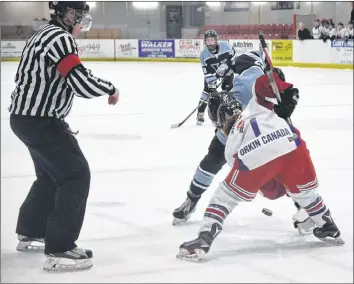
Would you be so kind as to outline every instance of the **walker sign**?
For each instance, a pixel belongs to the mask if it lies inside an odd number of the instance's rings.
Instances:
[[[158,58],[173,58],[175,54],[174,50],[175,46],[174,45],[175,41],[173,40],[139,40],[139,57]]]

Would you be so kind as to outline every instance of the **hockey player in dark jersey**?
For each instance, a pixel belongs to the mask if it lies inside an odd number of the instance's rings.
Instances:
[[[218,36],[216,30],[208,30],[204,36],[205,47],[200,56],[200,60],[204,76],[204,88],[199,101],[204,101],[210,94],[216,91],[218,84],[222,83],[220,88],[224,91],[229,91],[232,89],[234,76],[232,69],[234,65],[236,57],[236,53],[232,47],[228,42],[218,41]],[[197,125],[201,125],[204,121],[204,114],[208,104],[207,100],[198,108],[197,119]],[[218,81],[222,80],[222,82]]]
[[[221,101],[219,96],[211,96],[208,103],[208,114],[213,123],[216,127],[215,134],[210,144],[207,154],[200,163],[195,172],[187,193],[187,198],[180,207],[176,208],[173,213],[174,219],[173,224],[179,224],[187,221],[195,210],[198,202],[201,196],[208,188],[211,184],[215,175],[219,172],[226,162],[224,156],[226,137],[222,130],[222,126],[218,120],[220,116],[220,109]],[[263,51],[251,51],[237,57],[232,65],[232,71],[235,73],[232,86],[229,92],[232,98],[237,102],[223,108],[228,111],[230,116],[237,108],[240,103],[242,107],[246,107],[252,96],[252,87],[257,78],[263,75],[268,68]],[[297,105],[298,96],[298,90],[295,88],[287,91],[282,98],[284,102],[286,111],[286,115],[291,114]],[[262,192],[264,196],[270,199],[275,199],[274,192],[271,191],[272,186],[266,186]],[[281,70],[282,69],[274,68],[281,80],[285,81],[285,76]],[[285,117],[284,108],[275,108],[275,110],[280,117]],[[280,194],[284,195],[285,191]]]

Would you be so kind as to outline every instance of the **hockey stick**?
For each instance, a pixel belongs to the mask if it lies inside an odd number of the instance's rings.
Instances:
[[[281,97],[277,86],[273,75],[273,65],[267,49],[267,46],[265,40],[264,35],[262,31],[259,31],[258,34],[260,42],[262,46],[263,52],[264,50],[265,55],[270,67],[270,70],[265,73],[269,76],[268,77],[270,82],[270,85],[272,89],[276,96],[277,101],[280,103],[281,103]],[[292,122],[290,118],[291,117],[287,118],[287,122],[292,125]]]
[[[210,98],[211,94],[210,92],[205,99],[201,101],[200,102],[196,108],[182,121],[180,123],[172,124],[171,126],[172,130],[173,128],[177,128],[181,126],[196,112],[200,106],[204,103]],[[217,85],[216,89],[222,84],[223,80],[221,80],[221,82]]]
[[[177,128],[181,126],[196,112],[202,104],[208,100],[210,96],[210,93],[209,93],[206,98],[202,101],[200,101],[200,102],[196,108],[182,121],[179,123],[173,124],[172,123],[171,128]]]

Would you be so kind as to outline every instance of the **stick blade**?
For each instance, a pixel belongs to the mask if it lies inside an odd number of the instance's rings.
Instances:
[[[180,127],[181,124],[179,123],[175,123],[177,124],[172,124],[171,126],[171,130],[172,129]]]

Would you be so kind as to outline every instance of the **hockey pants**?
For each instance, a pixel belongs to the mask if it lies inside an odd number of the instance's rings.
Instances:
[[[230,212],[241,202],[251,202],[256,196],[258,190],[271,181],[276,180],[280,186],[285,185],[287,192],[301,207],[305,209],[311,218],[313,219],[317,226],[321,227],[325,222],[321,217],[327,210],[322,198],[317,191],[318,183],[314,167],[304,140],[301,145],[295,150],[263,165],[253,170],[246,171],[240,170],[237,157],[232,168],[226,178],[219,186],[212,197],[209,205],[205,212],[204,217],[203,224],[200,231],[209,231],[211,227],[214,223],[218,223],[222,226],[224,221]]]
[[[16,136],[27,146],[33,161],[37,179],[33,183],[28,194],[19,211],[16,233],[29,237],[40,238],[45,238],[45,253],[63,252],[72,249],[76,246],[75,242],[78,238],[83,223],[90,183],[90,172],[88,164],[75,138],[70,132],[68,125],[61,119],[12,115],[10,119],[11,127]]]

